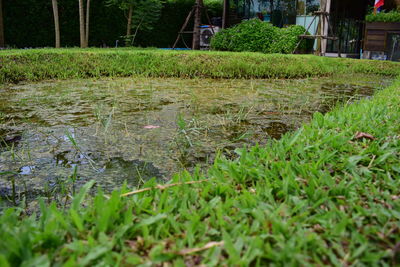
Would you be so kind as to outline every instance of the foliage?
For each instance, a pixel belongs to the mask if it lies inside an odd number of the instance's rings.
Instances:
[[[280,29],[279,38],[277,42],[273,44],[272,43],[271,52],[276,53],[281,53],[288,54],[293,53],[294,50],[299,41],[299,36],[305,34],[306,30],[303,26],[295,25],[288,26],[290,27]],[[303,40],[300,44],[297,49],[298,52],[306,53],[312,51],[314,42],[315,41],[307,39],[308,40]]]
[[[143,31],[153,30],[161,15],[162,3],[160,0],[141,0],[136,6],[133,13],[132,20],[132,27],[135,29],[139,29]]]
[[[194,4],[195,0],[168,0],[163,7],[161,16],[155,27],[152,31],[140,32],[137,37],[137,42],[140,46],[167,47],[171,47],[177,37],[178,33]],[[205,0],[204,3],[207,9],[210,18],[215,17],[222,17],[222,2],[219,0]],[[189,34],[185,34],[184,38],[186,43],[190,46],[193,37]],[[193,21],[190,21],[187,29],[193,28]],[[202,21],[206,23],[207,19],[203,13]],[[183,48],[185,46],[181,41],[178,45]]]
[[[222,16],[223,6],[223,0],[203,0],[203,2],[207,10],[210,17],[220,17]]]
[[[212,48],[216,50],[229,51],[244,51],[268,53],[292,53],[295,49],[299,41],[299,35],[303,34],[307,31],[304,27],[296,25],[289,26],[288,28],[279,28],[272,25],[272,24],[263,22],[258,19],[253,19],[241,23],[229,29],[225,29],[218,33],[212,38],[211,43]],[[304,52],[309,51],[312,49],[313,42],[309,40],[302,40],[299,50]]]
[[[366,21],[369,22],[400,22],[400,13],[399,11],[391,10],[393,11],[385,12],[380,12],[376,14],[375,14],[372,12],[366,16]]]
[[[92,266],[168,265],[181,266],[247,266],[286,265],[293,266],[346,265],[386,266],[399,264],[399,260],[400,178],[400,123],[400,79],[392,86],[378,93],[374,98],[343,107],[324,115],[317,113],[311,122],[295,132],[284,135],[280,141],[272,140],[264,147],[258,146],[238,150],[239,158],[233,161],[219,157],[207,175],[196,172],[192,174],[184,173],[175,175],[170,182],[178,185],[158,187],[153,179],[143,186],[156,188],[129,196],[122,197],[128,190],[124,188],[106,197],[100,190],[94,198],[87,198],[87,194],[93,183],[86,185],[76,196],[68,209],[62,210],[53,205],[47,206],[42,203],[39,215],[26,216],[20,209],[7,209],[0,217],[0,265],[5,266],[59,266]],[[294,58],[306,64],[319,58],[298,56],[275,56],[276,60],[290,64]],[[344,63],[359,71],[365,68],[364,61],[328,60],[323,62]],[[372,62],[369,71],[380,72],[386,63]],[[375,138],[357,138],[357,132],[366,132]],[[203,58],[207,53],[181,54],[193,60],[193,55]],[[235,53],[226,53],[227,57],[235,57]],[[188,185],[187,181],[200,181]],[[260,59],[266,56],[256,54]],[[161,53],[165,58],[169,54]],[[387,64],[392,67],[399,65]]]
[[[54,33],[51,1],[47,0],[27,0],[23,1],[3,1],[6,46],[11,47],[25,48],[28,47],[52,47],[54,44]],[[168,0],[163,4],[160,18],[153,26],[153,30],[149,31],[139,31],[136,38],[136,44],[143,47],[168,47],[172,45],[176,38],[177,34],[194,3],[194,0]],[[90,29],[90,44],[94,46],[105,46],[114,47],[117,39],[126,34],[126,17],[123,10],[114,5],[111,6],[103,0],[91,0]],[[62,46],[67,47],[79,46],[79,27],[78,8],[77,1],[58,1],[59,9]],[[222,4],[218,5],[216,1],[210,0],[205,2],[211,16],[221,16],[222,12]],[[121,39],[119,45],[123,44]],[[190,43],[190,38],[186,43]]]
[[[189,51],[185,52],[179,51],[170,51],[146,49],[43,49],[21,50],[6,50],[0,51],[0,83],[15,83],[25,81],[36,81],[48,79],[59,79],[105,77],[123,77],[135,75],[159,77],[182,77],[239,78],[297,78],[327,75],[334,73],[371,73],[395,76],[400,74],[400,69],[398,63],[377,61],[355,61],[351,59],[340,59],[320,57],[309,55],[298,56],[292,55],[273,55],[254,53],[217,52]]]
[[[54,46],[54,33],[52,11],[51,1],[47,0],[27,0],[25,1],[3,1],[4,5],[4,17],[6,45],[20,48]],[[98,46],[105,44],[109,46],[115,46],[115,40],[127,29],[123,13],[116,7],[112,7],[106,6],[103,0],[91,0],[90,15],[90,44]],[[71,1],[58,1],[61,37],[61,46],[79,46],[79,27],[78,4],[77,0]]]
[[[162,0],[107,0],[108,4],[117,6],[121,9],[127,11],[131,7],[133,8],[132,21],[132,28],[136,30],[148,31],[153,29],[155,23],[158,21],[161,14],[162,4]]]
[[[244,51],[261,52],[268,53],[270,52],[270,48],[273,43],[278,41],[279,28],[273,26],[269,23],[264,23],[257,19],[253,19],[241,23],[231,28],[223,30],[215,35],[212,39],[211,44],[212,48],[216,50],[241,52]]]

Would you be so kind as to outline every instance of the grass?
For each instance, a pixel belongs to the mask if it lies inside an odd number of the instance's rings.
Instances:
[[[184,78],[199,77],[224,78],[294,78],[329,75],[335,73],[371,73],[395,76],[400,75],[400,70],[397,63],[370,61],[366,60],[360,61],[345,59],[326,58],[309,55],[289,55],[249,53],[215,52],[193,51],[184,52],[147,49],[89,49],[85,50],[79,49],[36,49],[32,50],[8,50],[0,51],[0,83],[16,83],[26,81],[35,81],[51,79],[89,78],[96,77],[125,77],[134,75],[152,77],[180,77]]]
[[[120,196],[133,189],[123,188],[106,197],[100,190],[94,198],[86,196],[94,182],[83,187],[68,208],[62,209],[53,204],[48,206],[42,202],[39,215],[26,216],[19,208],[7,209],[0,218],[0,266],[92,266],[169,266],[201,265],[212,266],[284,265],[289,266],[329,265],[340,266],[387,266],[400,264],[400,77],[394,84],[377,94],[371,99],[340,107],[325,115],[316,112],[312,121],[293,133],[286,134],[279,140],[270,140],[267,145],[238,150],[239,158],[233,161],[218,157],[206,175],[197,172],[176,174],[169,183],[174,186],[157,186],[153,179],[142,186],[153,189],[126,196]],[[378,72],[386,68],[382,62],[336,60],[298,56],[282,56],[277,59],[298,62],[305,61],[327,63],[326,69],[335,69],[334,65],[353,63],[350,70],[374,70],[374,62]],[[356,138],[357,132],[369,133],[374,139]],[[236,57],[265,57],[257,54],[230,54]],[[386,72],[398,72],[398,65],[389,64]],[[163,56],[169,56],[168,52],[122,52],[123,53],[158,53]],[[203,53],[186,54],[195,57]]]

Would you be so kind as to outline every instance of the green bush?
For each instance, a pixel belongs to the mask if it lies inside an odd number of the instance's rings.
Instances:
[[[253,19],[251,20],[245,21],[229,29],[225,29],[218,33],[212,38],[211,45],[212,49],[224,51],[233,51],[240,52],[244,51],[268,53],[292,53],[299,41],[299,35],[303,34],[306,31],[304,27],[296,25],[289,26],[288,28],[282,28],[274,27],[272,24],[263,22],[257,19]],[[313,42],[310,40],[303,40],[297,50],[301,52],[306,52],[312,50]]]
[[[286,53],[284,54],[292,53],[296,47],[299,41],[299,36],[305,33],[306,29],[302,26],[296,25],[292,25],[286,28],[279,28],[279,38],[278,42],[272,44],[271,53]],[[313,40],[305,39],[300,44],[297,49],[298,52],[306,53],[312,50],[314,44]]]
[[[246,21],[231,28],[223,30],[219,33],[212,39],[211,44],[212,48],[216,50],[229,51],[234,51],[238,52],[247,51],[261,52],[268,53],[273,43],[277,41],[279,33],[277,28],[268,23],[264,23],[259,20],[256,19],[252,20]]]
[[[381,12],[376,14],[372,13],[368,14],[366,17],[366,21],[369,22],[400,22],[400,12],[396,11],[392,10],[394,11],[386,12]]]

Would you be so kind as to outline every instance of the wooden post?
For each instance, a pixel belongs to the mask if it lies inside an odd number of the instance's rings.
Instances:
[[[321,32],[323,36],[328,36],[329,32],[329,16],[324,16],[322,17],[321,28]],[[330,13],[331,5],[331,0],[322,0],[321,3],[321,5],[322,11],[327,12],[328,14]],[[327,39],[325,38],[324,37],[321,41],[321,54],[323,57],[326,53],[327,47]]]
[[[180,38],[182,37],[183,39],[182,35],[188,24],[192,16],[195,11],[195,10],[194,6],[188,15],[182,27],[178,33],[177,39],[176,40],[172,48],[175,49],[178,43]]]
[[[230,1],[228,0],[224,0],[223,5],[223,11],[222,24],[222,28],[224,29],[228,27],[229,23],[229,17]]]
[[[201,10],[203,6],[203,1],[201,0],[196,0],[194,23],[193,36],[192,45],[192,49],[195,50],[199,50],[200,48],[200,33],[201,15]]]

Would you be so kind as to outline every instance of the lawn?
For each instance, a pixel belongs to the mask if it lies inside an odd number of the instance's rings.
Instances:
[[[338,107],[326,114],[315,113],[311,122],[295,132],[286,134],[279,140],[270,140],[267,145],[240,149],[236,151],[240,156],[236,161],[218,157],[205,175],[199,172],[177,174],[166,184],[158,186],[154,180],[148,181],[141,189],[125,188],[106,195],[100,191],[93,197],[87,194],[93,182],[82,188],[67,208],[42,203],[40,213],[27,216],[22,208],[7,209],[0,218],[0,266],[87,266],[91,265],[108,266],[196,266],[202,264],[208,266],[323,265],[347,266],[378,265],[387,266],[400,264],[400,65],[397,63],[289,55],[265,55],[252,53],[189,52],[142,50],[73,50],[0,51],[0,81],[4,83],[28,82],[36,80],[138,75],[164,77],[261,78],[288,78],[329,75],[333,73],[379,73],[398,78],[393,84],[369,99]]]

